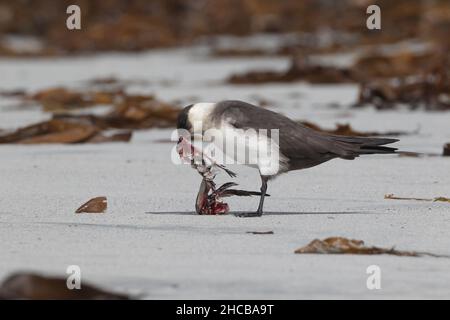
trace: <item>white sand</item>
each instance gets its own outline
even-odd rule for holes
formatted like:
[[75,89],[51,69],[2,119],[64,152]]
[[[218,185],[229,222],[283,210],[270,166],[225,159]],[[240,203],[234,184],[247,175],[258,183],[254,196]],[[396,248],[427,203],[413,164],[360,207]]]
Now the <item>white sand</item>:
[[[450,298],[450,259],[429,257],[297,255],[293,251],[316,238],[343,236],[363,240],[369,245],[450,254],[450,205],[446,203],[384,200],[387,193],[410,197],[450,196],[450,159],[436,157],[424,159],[389,156],[372,156],[352,161],[334,160],[318,167],[281,176],[269,185],[270,198],[266,200],[266,213],[262,218],[244,219],[233,216],[198,216],[193,213],[194,200],[201,178],[187,166],[175,166],[170,161],[171,144],[154,141],[170,138],[170,130],[150,130],[137,133],[130,144],[74,145],[0,146],[0,279],[19,269],[63,275],[67,266],[75,264],[81,267],[83,279],[108,288],[143,294],[144,298],[230,298],[234,299],[271,298],[279,299],[322,298]],[[357,130],[414,130],[420,125],[420,134],[403,138],[397,146],[410,151],[441,152],[443,143],[450,140],[449,113],[352,111],[345,108],[327,108],[324,104],[335,102],[345,105],[356,100],[357,86],[312,86],[301,84],[230,87],[219,83],[229,72],[262,66],[281,69],[288,63],[282,59],[207,59],[202,50],[184,50],[135,55],[112,55],[74,59],[31,61],[0,60],[0,89],[23,88],[33,90],[54,85],[81,85],[79,81],[107,75],[151,80],[149,86],[134,86],[129,90],[151,92],[165,100],[215,101],[225,98],[236,98],[251,101],[258,95],[277,103],[272,110],[332,127],[335,122],[350,122]],[[49,117],[33,107],[17,109],[13,100],[0,100],[0,128],[11,128]],[[75,209],[88,199],[101,195],[108,196],[108,213],[74,215]],[[230,167],[239,173],[237,180],[241,188],[258,190],[259,182],[257,172],[251,169]],[[366,268],[374,264],[382,268],[381,290],[368,290]],[[234,198],[228,201],[233,211],[255,210],[259,199]],[[252,235],[246,231],[274,231],[274,235]],[[175,81],[169,87],[162,80]],[[230,180],[222,174],[221,181]]]

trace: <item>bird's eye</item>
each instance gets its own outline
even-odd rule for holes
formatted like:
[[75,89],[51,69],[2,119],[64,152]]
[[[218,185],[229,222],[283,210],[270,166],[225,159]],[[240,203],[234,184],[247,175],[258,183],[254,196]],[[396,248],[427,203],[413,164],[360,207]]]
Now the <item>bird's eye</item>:
[[181,143],[183,139],[183,137],[179,137],[178,142],[179,143]]

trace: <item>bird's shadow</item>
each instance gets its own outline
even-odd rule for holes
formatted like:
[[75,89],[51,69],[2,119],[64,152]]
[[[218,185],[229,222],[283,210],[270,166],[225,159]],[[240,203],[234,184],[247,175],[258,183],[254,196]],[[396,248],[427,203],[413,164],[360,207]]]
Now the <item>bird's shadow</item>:
[[[263,216],[280,215],[359,215],[376,214],[380,214],[379,212],[361,211],[329,211],[307,212],[297,212],[275,211],[263,212]],[[157,214],[166,215],[199,215],[193,211],[155,211],[153,212],[145,212],[145,214],[152,214],[159,215]],[[238,216],[243,213],[247,213],[249,211],[233,211],[228,214],[231,215]]]

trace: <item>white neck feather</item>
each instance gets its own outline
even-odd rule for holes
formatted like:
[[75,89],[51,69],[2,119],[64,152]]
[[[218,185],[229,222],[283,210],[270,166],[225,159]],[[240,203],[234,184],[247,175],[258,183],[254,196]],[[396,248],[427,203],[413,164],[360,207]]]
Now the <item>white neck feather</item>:
[[192,106],[190,110],[189,109],[188,119],[191,124],[193,124],[196,122],[201,122],[205,126],[208,121],[209,123],[208,118],[214,109],[216,105],[216,103],[197,103]]

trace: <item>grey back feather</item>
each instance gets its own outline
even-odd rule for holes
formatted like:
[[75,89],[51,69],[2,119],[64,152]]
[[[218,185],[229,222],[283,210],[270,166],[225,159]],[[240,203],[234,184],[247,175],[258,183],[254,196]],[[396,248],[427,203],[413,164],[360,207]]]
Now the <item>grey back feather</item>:
[[362,154],[389,153],[394,153],[396,149],[388,147],[383,147],[383,145],[399,141],[396,139],[374,138],[341,136],[328,134],[316,131],[292,120],[278,113],[240,101],[232,100],[219,102],[214,110],[213,117],[216,121],[221,121],[223,118],[236,128],[244,129],[278,129],[280,149],[283,155],[289,159],[289,166],[288,170],[293,170],[306,168],[314,166],[334,158],[341,158],[351,160]]

